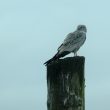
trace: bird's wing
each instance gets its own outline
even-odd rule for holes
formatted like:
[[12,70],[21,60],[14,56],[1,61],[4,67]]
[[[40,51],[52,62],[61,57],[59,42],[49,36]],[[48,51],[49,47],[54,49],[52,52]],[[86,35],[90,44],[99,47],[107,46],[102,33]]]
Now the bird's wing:
[[58,49],[59,52],[68,51],[73,52],[71,51],[75,51],[73,50],[78,47],[75,46],[79,46],[79,47],[84,43],[86,36],[86,34],[82,32],[76,31],[72,33],[70,33],[68,34],[64,41],[60,46]]
[[59,46],[57,50],[59,51],[62,47],[63,46],[68,44],[69,43],[72,36],[72,32],[71,34],[70,32],[64,40],[63,43]]

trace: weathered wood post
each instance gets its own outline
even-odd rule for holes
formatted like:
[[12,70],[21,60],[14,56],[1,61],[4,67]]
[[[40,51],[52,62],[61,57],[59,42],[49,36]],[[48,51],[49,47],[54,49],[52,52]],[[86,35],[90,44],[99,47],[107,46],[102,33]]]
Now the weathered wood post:
[[78,57],[71,57],[63,59],[59,59],[58,61],[54,62],[51,64],[47,66],[47,85],[48,91],[47,106],[48,110],[85,110],[85,103],[84,90],[85,86],[84,71],[84,67],[85,59],[86,58],[77,56]]

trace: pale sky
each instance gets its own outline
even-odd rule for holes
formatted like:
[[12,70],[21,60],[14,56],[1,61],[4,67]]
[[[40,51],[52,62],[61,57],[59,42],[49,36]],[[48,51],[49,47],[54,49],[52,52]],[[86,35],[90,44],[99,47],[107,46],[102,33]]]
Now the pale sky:
[[86,57],[85,71],[86,85],[86,110],[110,110],[110,68],[110,26],[110,0],[49,0],[2,0],[0,3],[0,110],[47,110],[46,103],[47,99],[46,76],[46,67],[42,64],[54,55],[57,51],[57,49],[64,39],[67,34],[75,30],[77,25],[81,24],[85,24],[88,30],[87,35],[87,39],[83,47],[79,50],[78,55]]

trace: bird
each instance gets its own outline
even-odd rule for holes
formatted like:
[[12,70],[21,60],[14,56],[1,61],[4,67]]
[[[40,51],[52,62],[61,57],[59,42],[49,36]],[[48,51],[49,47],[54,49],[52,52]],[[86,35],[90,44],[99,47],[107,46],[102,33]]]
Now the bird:
[[77,56],[77,52],[84,43],[86,39],[86,35],[87,31],[86,25],[78,25],[75,31],[68,34],[67,35],[62,44],[58,47],[57,52],[53,57],[44,63],[46,66],[57,60],[62,57],[63,57],[71,53],[74,53],[74,56]]

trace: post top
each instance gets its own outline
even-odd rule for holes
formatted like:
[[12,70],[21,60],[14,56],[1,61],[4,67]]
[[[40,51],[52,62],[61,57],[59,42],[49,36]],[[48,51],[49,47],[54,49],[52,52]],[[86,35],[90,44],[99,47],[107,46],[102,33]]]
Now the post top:
[[59,65],[64,64],[62,65],[68,64],[77,63],[81,63],[85,62],[85,57],[83,56],[77,56],[73,57],[67,57],[63,59],[59,59],[55,61],[48,65],[46,66],[48,67],[54,65],[58,65],[61,64]]

